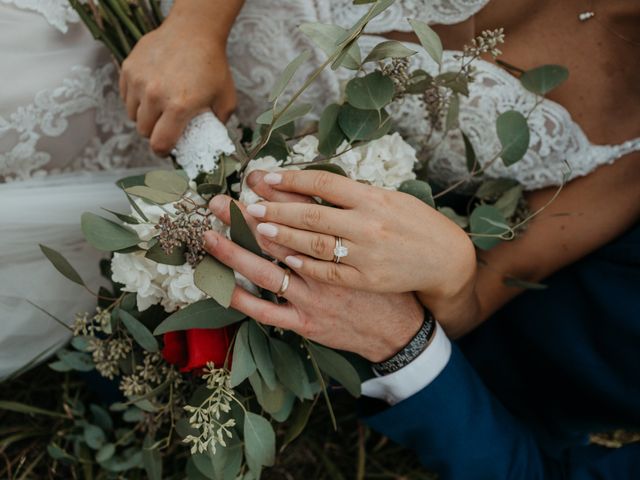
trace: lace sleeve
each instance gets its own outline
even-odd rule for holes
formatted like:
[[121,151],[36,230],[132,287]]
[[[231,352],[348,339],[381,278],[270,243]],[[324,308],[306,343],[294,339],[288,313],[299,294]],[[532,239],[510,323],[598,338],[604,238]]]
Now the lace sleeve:
[[18,8],[35,11],[43,15],[49,24],[65,34],[68,30],[68,23],[75,23],[79,21],[79,17],[75,11],[70,5],[68,0],[0,0],[0,3],[12,5]]

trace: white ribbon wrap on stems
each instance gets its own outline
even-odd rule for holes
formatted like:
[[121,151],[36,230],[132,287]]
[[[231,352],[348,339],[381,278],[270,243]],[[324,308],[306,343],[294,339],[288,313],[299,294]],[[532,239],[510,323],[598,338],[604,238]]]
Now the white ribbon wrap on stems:
[[184,170],[191,180],[195,179],[200,172],[212,173],[217,167],[220,156],[224,154],[231,154],[235,151],[235,147],[229,136],[227,129],[212,112],[206,112],[197,116],[190,121],[172,153],[175,157],[177,162]]

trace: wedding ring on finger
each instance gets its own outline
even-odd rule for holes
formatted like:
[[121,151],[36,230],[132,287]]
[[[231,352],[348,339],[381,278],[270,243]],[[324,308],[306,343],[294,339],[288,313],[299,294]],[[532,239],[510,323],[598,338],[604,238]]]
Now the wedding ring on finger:
[[333,252],[334,254],[333,262],[337,264],[340,263],[341,259],[348,256],[349,252],[348,248],[343,243],[343,239],[337,235],[335,238],[335,247]]
[[284,270],[284,276],[280,288],[277,293],[276,291],[276,296],[280,298],[284,296],[289,287],[291,279],[291,270],[287,268],[287,269]]

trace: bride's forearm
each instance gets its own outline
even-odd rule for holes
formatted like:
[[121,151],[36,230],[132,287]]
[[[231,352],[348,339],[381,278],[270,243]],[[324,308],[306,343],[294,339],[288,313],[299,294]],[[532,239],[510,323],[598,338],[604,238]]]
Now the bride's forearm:
[[199,31],[205,32],[211,38],[226,44],[229,33],[244,3],[244,0],[227,0],[223,2],[208,0],[175,0],[174,5],[167,19],[173,21],[185,21],[193,28]]

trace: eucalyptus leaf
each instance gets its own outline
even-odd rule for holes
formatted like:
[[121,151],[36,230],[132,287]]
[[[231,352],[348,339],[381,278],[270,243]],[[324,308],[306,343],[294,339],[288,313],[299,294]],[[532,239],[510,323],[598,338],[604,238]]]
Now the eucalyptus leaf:
[[95,458],[98,463],[104,462],[112,458],[115,453],[116,449],[114,443],[107,443],[100,448],[96,454]]
[[178,310],[163,321],[154,331],[154,335],[160,335],[168,332],[192,329],[212,329],[221,328],[238,322],[246,317],[243,313],[222,306],[212,299],[205,299],[194,303]]
[[90,355],[82,352],[63,350],[59,350],[57,353],[58,358],[63,362],[68,365],[74,370],[83,372],[87,372],[93,370],[95,366]]
[[418,37],[420,42],[423,47],[431,57],[438,65],[442,64],[443,45],[440,39],[436,32],[426,23],[413,19],[408,19],[411,26]]
[[446,116],[445,125],[446,130],[451,130],[459,126],[459,120],[458,122],[460,102],[458,94],[452,94],[450,99],[448,108]]
[[469,224],[468,218],[464,216],[458,214],[450,207],[439,207],[438,211],[452,221],[461,228],[466,229]]
[[175,246],[171,254],[167,255],[159,242],[146,251],[145,256],[147,258],[161,264],[176,266],[181,266],[187,263],[185,255],[186,249],[183,245]]
[[465,150],[466,165],[467,169],[470,173],[475,171],[477,164],[477,159],[474,147],[465,132],[461,132],[464,144]]
[[281,423],[287,421],[289,418],[293,409],[296,399],[295,395],[290,392],[285,391],[284,398],[280,409],[271,413],[272,418],[276,421]]
[[362,77],[356,77],[348,82],[345,91],[347,101],[355,107],[364,110],[380,110],[392,101],[395,91],[395,87],[392,80],[378,71],[375,71]]
[[91,424],[87,424],[84,428],[83,436],[85,442],[88,446],[94,450],[98,450],[105,444],[106,440],[106,436],[103,430],[99,427]]
[[259,256],[262,256],[262,251],[256,239],[246,221],[241,210],[235,202],[236,201],[230,201],[230,224],[231,222],[230,233],[231,239],[236,243],[245,249]]
[[536,94],[544,96],[551,91],[556,88],[567,80],[569,76],[569,72],[566,67],[558,65],[544,65],[524,72],[519,80],[526,89]]
[[480,185],[474,196],[479,199],[487,201],[492,201],[496,200],[506,192],[519,184],[516,180],[508,178],[497,178],[495,179],[487,179]]
[[321,116],[319,122],[318,143],[318,151],[325,156],[333,155],[340,146],[346,139],[346,138],[338,123],[338,117],[341,106],[334,103],[326,107]]
[[310,353],[315,359],[320,369],[345,387],[349,393],[355,397],[359,397],[361,393],[361,381],[357,371],[347,359],[335,351],[314,343],[309,342],[307,345]]
[[410,179],[405,181],[399,186],[398,191],[407,194],[412,195],[433,208],[435,208],[435,203],[433,197],[431,186],[426,182],[420,180]]
[[305,115],[310,112],[312,108],[312,104],[298,104],[290,107],[285,111],[280,110],[276,115],[277,118],[274,123],[274,115],[271,109],[264,112],[256,118],[256,123],[260,124],[269,125],[273,123],[272,128],[274,130],[283,126]]
[[410,77],[406,87],[406,92],[412,94],[419,94],[424,92],[432,86],[434,80],[432,76],[427,72],[421,69],[418,69],[412,73]]
[[162,456],[158,448],[152,448],[155,442],[149,433],[144,439],[142,456],[144,467],[148,480],[162,480],[163,476],[162,475],[163,467],[162,460]]
[[497,225],[506,225],[506,220],[497,208],[486,205],[480,205],[474,209],[470,217],[470,230],[472,234],[487,235],[493,236],[472,236],[473,243],[479,248],[485,250],[489,250],[502,241],[500,236],[508,233],[509,229]]
[[272,466],[275,461],[275,433],[270,422],[263,417],[247,410],[245,414],[244,425],[244,430],[245,454],[255,460],[261,465],[266,466]]
[[417,53],[417,52],[408,48],[401,42],[393,40],[389,40],[380,43],[375,46],[366,57],[363,62],[363,64],[370,62],[375,62],[390,58],[404,58],[409,57]]
[[457,72],[451,71],[453,72],[445,72],[437,76],[435,80],[438,84],[451,90],[455,93],[461,94],[465,96],[469,96],[468,82],[467,78]]
[[124,223],[129,224],[140,224],[139,220],[130,215],[119,213],[105,208],[101,208],[104,210],[113,215],[117,218]]
[[148,172],[145,176],[145,184],[152,189],[176,195],[180,198],[188,188],[188,179],[182,174],[175,170],[156,170]]
[[104,430],[109,431],[113,430],[113,422],[109,413],[103,408],[95,404],[91,404],[90,407],[94,423]]
[[44,409],[19,402],[9,401],[0,400],[0,410],[12,411],[13,412],[31,415],[41,415],[59,418],[68,419],[67,415],[63,413]]
[[145,185],[145,174],[140,174],[123,178],[117,181],[116,183],[121,189],[125,190],[128,188],[135,186],[141,186]]
[[306,398],[307,392],[304,385],[309,382],[300,356],[294,351],[290,345],[283,341],[275,338],[270,338],[271,353],[277,376],[284,386],[294,393],[300,399]]
[[517,185],[508,190],[498,199],[494,205],[494,207],[500,211],[505,218],[509,218],[513,216],[516,211],[520,201],[523,195],[523,188],[521,185]]
[[69,365],[61,360],[57,360],[59,361],[55,361],[48,364],[49,368],[57,372],[61,372],[61,373],[73,371],[73,368]]
[[256,371],[256,365],[251,351],[249,346],[248,331],[248,322],[244,322],[240,327],[237,332],[234,346],[232,367],[230,381],[231,387],[236,387],[252,374]]
[[295,409],[288,429],[285,435],[281,449],[281,451],[292,442],[299,437],[306,427],[316,402],[308,400],[298,404],[297,408]]
[[311,54],[310,50],[305,50],[287,65],[279,78],[275,83],[273,88],[270,93],[268,101],[272,102],[281,95],[301,65],[310,58]]
[[84,212],[81,218],[81,229],[88,243],[98,250],[112,252],[137,245],[141,241],[135,232],[116,223],[89,212]]
[[123,414],[123,421],[130,423],[136,423],[142,421],[145,417],[144,411],[136,407],[129,407]]
[[75,462],[76,459],[56,444],[52,442],[52,444],[47,445],[46,451],[52,459],[60,461],[65,461],[71,463]]
[[497,134],[502,146],[501,154],[500,155],[505,165],[509,166],[514,164],[524,157],[529,147],[530,137],[530,133],[526,118],[519,112],[512,110],[503,113],[499,116],[496,122],[496,126]]
[[156,352],[160,349],[157,341],[153,334],[137,319],[128,312],[124,310],[120,310],[119,317],[136,342],[145,350],[149,352]]
[[365,110],[359,109],[349,104],[346,104],[341,107],[338,117],[339,126],[351,142],[359,140],[368,140],[374,135],[380,126],[381,120],[381,115],[379,111],[375,110]]
[[211,256],[207,256],[196,267],[194,273],[194,282],[197,287],[226,309],[230,306],[232,294],[235,288],[235,278],[234,271]]
[[276,160],[285,161],[289,155],[290,151],[284,136],[274,131],[268,141],[266,145],[261,149],[257,155],[257,158],[268,156],[273,156]]
[[[336,25],[317,23],[304,23],[298,28],[306,35],[322,50],[329,56],[333,55],[339,49],[338,44],[340,41],[348,36],[348,31],[343,28]],[[360,65],[361,56],[359,48],[356,44],[352,44],[348,49],[342,65],[350,69],[358,69]]]
[[62,254],[44,245],[39,244],[41,251],[59,272],[68,279],[79,285],[84,286],[85,284],[79,273],[75,270],[71,264],[66,260]]
[[271,390],[275,389],[277,385],[276,376],[269,346],[269,341],[268,337],[258,325],[255,321],[249,321],[248,334],[249,345],[258,370],[267,387]]
[[126,189],[125,192],[131,195],[138,197],[156,204],[165,204],[177,202],[181,197],[181,195],[176,194],[153,189],[147,186],[134,186]]

